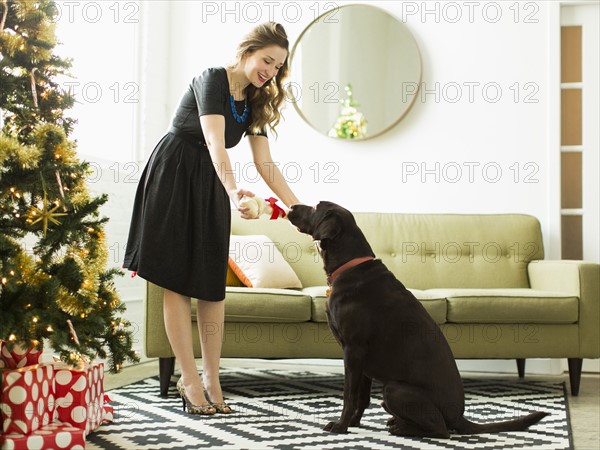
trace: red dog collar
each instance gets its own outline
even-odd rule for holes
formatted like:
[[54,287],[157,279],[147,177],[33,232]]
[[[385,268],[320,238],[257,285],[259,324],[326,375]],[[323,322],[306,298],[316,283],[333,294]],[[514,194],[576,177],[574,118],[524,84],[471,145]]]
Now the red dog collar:
[[352,259],[335,270],[332,274],[327,277],[328,286],[332,286],[336,278],[340,275],[345,271],[358,265],[371,260],[374,260],[374,257],[370,256],[360,257]]

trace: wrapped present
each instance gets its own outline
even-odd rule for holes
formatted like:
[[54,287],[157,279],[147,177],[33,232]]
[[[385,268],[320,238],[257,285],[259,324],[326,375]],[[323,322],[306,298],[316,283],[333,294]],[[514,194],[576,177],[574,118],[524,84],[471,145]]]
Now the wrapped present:
[[52,422],[55,416],[54,375],[54,367],[49,364],[42,364],[17,369],[1,371],[1,383],[0,400],[1,406],[2,428],[5,433],[15,433],[28,434]]
[[104,364],[98,363],[81,365],[75,368],[65,365],[55,364],[55,379],[56,407],[58,420],[68,423],[77,428],[83,429],[86,435],[93,431],[105,420],[105,397],[103,389],[104,373]]
[[108,404],[112,401],[107,394],[104,394],[104,400],[102,420],[103,423],[108,423],[113,422],[114,416],[114,408],[113,406]]
[[17,343],[10,345],[4,341],[0,341],[0,369],[8,368],[9,369],[13,369],[20,368],[40,363],[42,352],[34,343]]
[[81,450],[85,449],[85,443],[84,430],[74,427],[71,425],[58,422],[54,422],[39,429],[27,435],[19,434],[6,434],[0,435],[0,447],[2,450],[15,449],[62,449]]

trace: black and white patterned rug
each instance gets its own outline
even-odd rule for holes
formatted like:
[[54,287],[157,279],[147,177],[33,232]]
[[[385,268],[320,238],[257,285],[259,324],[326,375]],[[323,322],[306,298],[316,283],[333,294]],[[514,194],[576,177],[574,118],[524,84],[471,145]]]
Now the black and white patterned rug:
[[181,400],[173,389],[169,398],[160,398],[158,377],[149,378],[109,392],[115,409],[114,423],[102,425],[97,431],[88,436],[87,449],[166,449],[174,450],[219,449],[382,449],[396,448],[409,449],[499,449],[529,448],[555,450],[573,448],[563,383],[522,380],[464,379],[466,395],[466,416],[477,423],[504,420],[536,411],[546,411],[552,413],[526,432],[518,432],[464,436],[454,435],[449,439],[406,438],[389,435],[385,426],[389,416],[381,407],[381,385],[374,383],[371,406],[365,411],[360,428],[351,428],[349,434],[331,434],[321,430],[326,423],[339,418],[342,405],[343,375],[332,373],[262,369],[226,368],[221,371],[221,383],[228,403],[236,412],[230,415],[219,414],[212,416],[190,415],[182,411]]

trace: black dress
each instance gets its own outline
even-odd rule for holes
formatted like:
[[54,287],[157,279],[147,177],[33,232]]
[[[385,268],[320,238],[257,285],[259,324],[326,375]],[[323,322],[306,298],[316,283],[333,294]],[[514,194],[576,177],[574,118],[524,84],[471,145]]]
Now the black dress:
[[[211,68],[194,78],[178,106],[169,131],[159,142],[153,151],[143,172],[136,193],[123,267],[136,272],[141,277],[159,286],[183,295],[210,301],[224,300],[231,220],[230,199],[216,172],[201,129],[200,115],[219,114],[225,116],[225,147],[230,148],[236,145],[244,134],[251,134],[248,129],[252,117],[239,124],[231,112],[229,82],[224,68]],[[237,113],[242,116],[244,101],[236,103]]]

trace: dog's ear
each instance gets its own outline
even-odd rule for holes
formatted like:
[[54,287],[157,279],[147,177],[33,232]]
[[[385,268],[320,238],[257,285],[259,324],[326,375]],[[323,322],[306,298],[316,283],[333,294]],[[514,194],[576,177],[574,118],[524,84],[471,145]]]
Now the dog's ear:
[[335,238],[341,230],[342,224],[340,219],[336,213],[332,211],[328,211],[320,221],[314,226],[314,230],[312,236],[314,240],[318,240],[331,239]]

